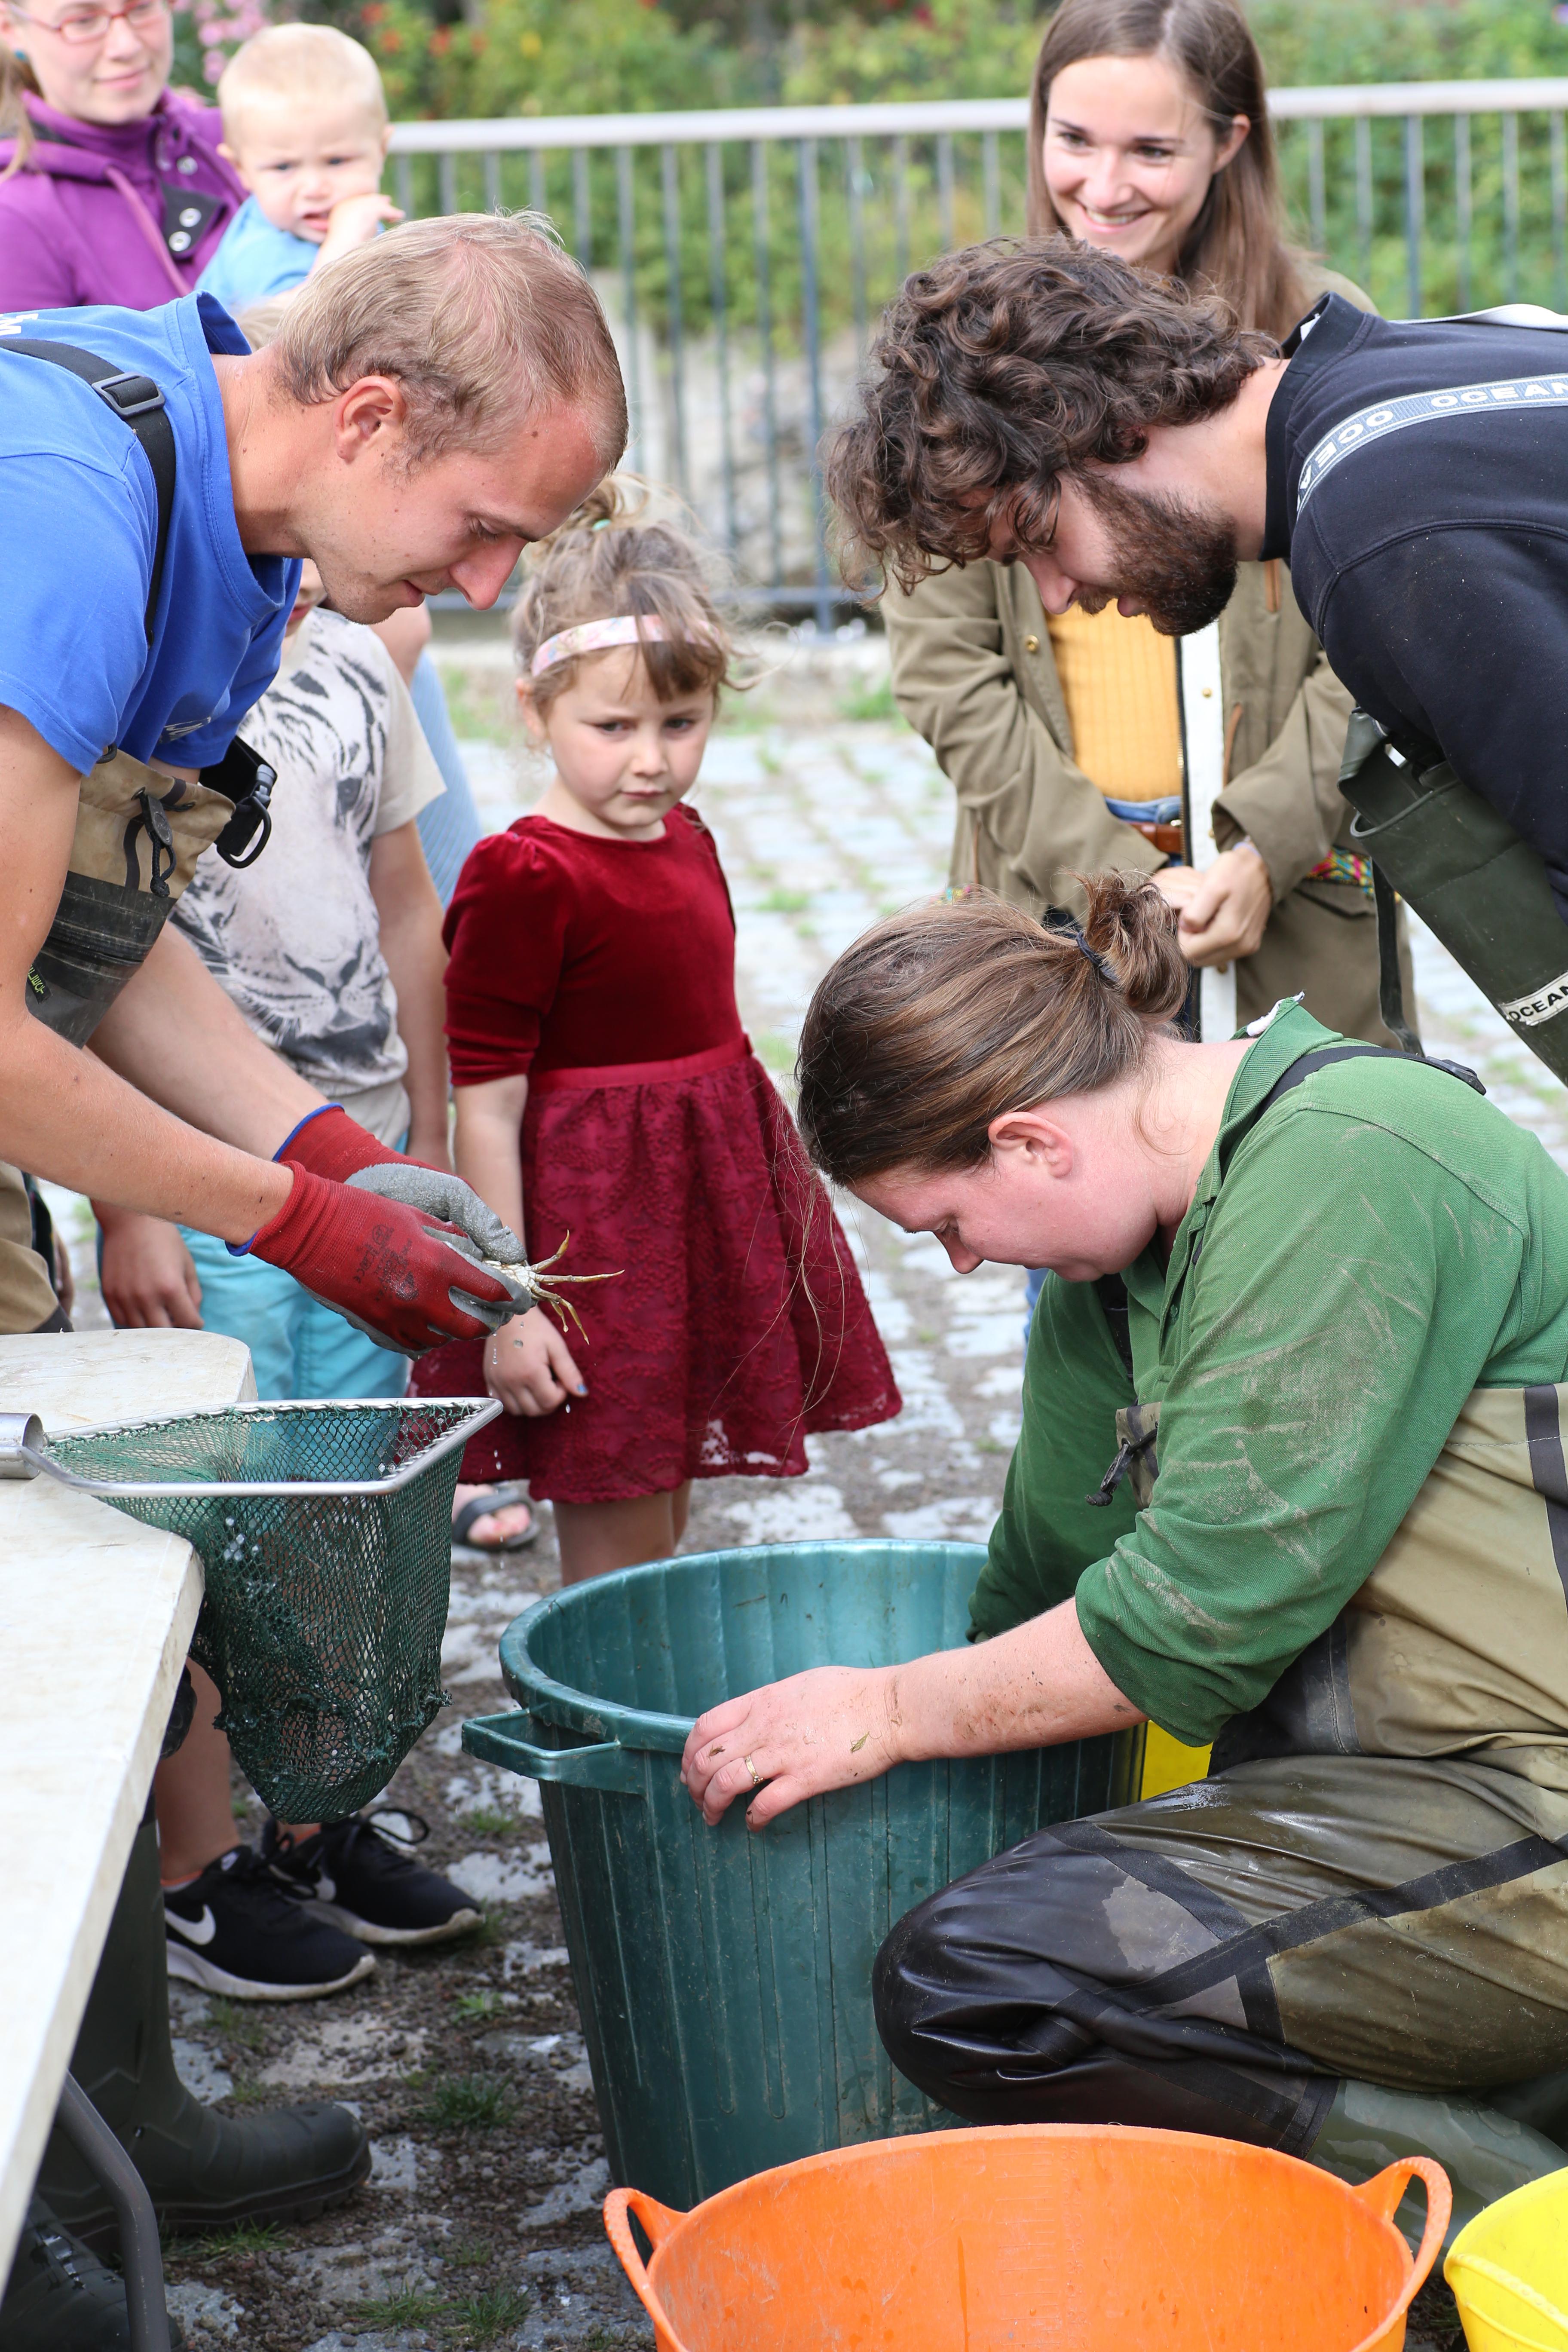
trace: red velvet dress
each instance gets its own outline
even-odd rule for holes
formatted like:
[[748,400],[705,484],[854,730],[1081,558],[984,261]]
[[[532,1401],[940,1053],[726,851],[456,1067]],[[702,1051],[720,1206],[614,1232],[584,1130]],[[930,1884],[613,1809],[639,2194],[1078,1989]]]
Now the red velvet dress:
[[[534,815],[479,844],[468,861],[447,915],[447,1033],[454,1082],[463,1087],[525,1072],[531,1080],[521,1142],[527,1243],[536,1263],[572,1235],[563,1271],[617,1277],[574,1293],[588,1341],[567,1333],[589,1393],[539,1419],[504,1414],[469,1444],[463,1478],[525,1477],[536,1496],[583,1505],[670,1490],[691,1477],[802,1475],[806,1433],[868,1426],[896,1415],[901,1402],[845,1238],[784,1106],[742,1032],[734,991],[734,921],[712,837],[691,810],[678,804],[660,840],[640,844],[582,835]],[[415,1363],[412,1391],[426,1396],[485,1393],[479,1342],[452,1342]]]

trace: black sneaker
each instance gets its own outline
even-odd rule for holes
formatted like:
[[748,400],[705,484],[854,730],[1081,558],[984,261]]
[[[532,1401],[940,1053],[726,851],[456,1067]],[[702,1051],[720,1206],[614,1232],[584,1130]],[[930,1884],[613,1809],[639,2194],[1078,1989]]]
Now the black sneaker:
[[300,1843],[269,1821],[264,1832],[261,1852],[277,1879],[309,1902],[312,1915],[343,1928],[365,1942],[387,1946],[423,1946],[454,1937],[480,1923],[480,1906],[469,1894],[413,1861],[405,1848],[419,1843],[428,1835],[428,1825],[418,1816],[396,1811],[392,1817],[408,1822],[416,1833],[405,1836],[376,1827],[374,1816],[357,1815],[325,1826]]
[[212,1864],[190,1885],[163,1892],[168,1973],[216,1992],[244,2000],[305,2000],[337,1991],[374,1971],[375,1959],[350,1937],[338,1931],[304,1891],[281,1883],[253,1848],[241,1844]]

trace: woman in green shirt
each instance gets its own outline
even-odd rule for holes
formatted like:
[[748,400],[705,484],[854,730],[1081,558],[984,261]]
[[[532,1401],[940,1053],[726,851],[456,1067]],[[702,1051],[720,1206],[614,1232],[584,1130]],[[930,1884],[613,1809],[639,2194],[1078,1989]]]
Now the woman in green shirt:
[[1090,1821],[1055,1824],[927,1902],[896,1927],[877,1964],[878,2021],[899,2066],[940,2103],[978,2122],[1090,2119],[1200,2129],[1282,2148],[1360,2178],[1401,2151],[1435,2153],[1455,2175],[1458,2214],[1567,2160],[1568,1883],[1568,1174],[1455,1074],[1341,1040],[1288,1001],[1238,1040],[1194,1045],[1168,1027],[1186,985],[1171,909],[1145,878],[1092,882],[1083,929],[1052,932],[988,897],[917,909],[879,926],[841,957],[816,992],[801,1045],[800,1127],[823,1171],[906,1230],[936,1234],[960,1273],[989,1261],[1050,1267],[1029,1346],[1022,1433],[972,1610],[974,1645],[882,1670],[821,1669],[726,1703],[697,1722],[683,1769],[710,1822],[741,1795],[757,1828],[805,1798],[914,1759],[1030,1748],[1158,1724],[1184,1743],[1215,1743],[1207,1780]]

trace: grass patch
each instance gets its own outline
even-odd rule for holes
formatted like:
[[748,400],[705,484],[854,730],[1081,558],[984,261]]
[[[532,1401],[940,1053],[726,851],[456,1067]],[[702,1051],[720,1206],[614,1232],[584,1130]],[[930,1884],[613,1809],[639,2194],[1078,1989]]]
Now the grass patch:
[[428,2095],[419,2112],[421,2118],[437,2128],[492,2128],[508,2121],[517,2095],[511,2084],[497,2077],[480,2074],[440,2075],[430,2086]]
[[460,1819],[464,1827],[482,1835],[497,1836],[517,1833],[522,1826],[521,1820],[516,1813],[498,1808],[481,1806],[461,1813]]
[[450,2266],[458,2269],[479,2267],[488,2263],[494,2258],[492,2242],[481,2240],[468,2242],[449,2249],[446,2258]]
[[452,2003],[454,2018],[463,2022],[473,2022],[487,2019],[498,2013],[501,2006],[499,1997],[493,1990],[483,1990],[457,1995]]
[[884,677],[874,685],[856,688],[840,697],[837,705],[839,715],[847,720],[868,721],[895,719],[900,716],[889,681]]
[[463,2345],[479,2347],[489,2347],[504,2335],[519,2326],[527,2315],[531,2298],[526,2293],[506,2284],[470,2295],[448,2306],[448,2328]]
[[780,1033],[767,1032],[755,1040],[755,1051],[766,1068],[781,1073],[793,1073],[797,1058],[795,1045],[793,1040]]
[[237,2077],[223,2104],[235,2108],[250,2108],[266,2105],[268,2094],[258,2081],[249,2077]]
[[354,2318],[394,2327],[426,2326],[443,2317],[447,2310],[446,2301],[437,2294],[408,2284],[392,2295],[364,2302],[354,2312]]
[[192,2255],[208,2266],[237,2255],[267,2253],[280,2250],[286,2242],[285,2234],[278,2224],[250,2221],[238,2223],[230,2230],[206,2233],[193,2242],[190,2249]]
[[247,2012],[241,2004],[220,1996],[213,1996],[210,2000],[209,2021],[214,2029],[226,2041],[252,2051],[259,2050],[265,2046],[267,2039],[266,2028],[260,2019]]
[[810,905],[810,894],[805,891],[774,887],[759,903],[760,909],[763,911],[796,914],[805,911]]

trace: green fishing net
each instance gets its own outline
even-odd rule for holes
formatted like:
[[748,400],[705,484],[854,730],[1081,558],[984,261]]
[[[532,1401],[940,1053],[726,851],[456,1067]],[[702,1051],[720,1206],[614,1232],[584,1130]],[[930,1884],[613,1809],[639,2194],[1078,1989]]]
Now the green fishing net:
[[[110,1486],[103,1498],[135,1517],[189,1539],[205,1565],[205,1595],[190,1654],[212,1675],[224,1698],[219,1721],[244,1771],[277,1817],[289,1822],[342,1818],[376,1796],[443,1704],[439,1656],[449,1601],[451,1508],[465,1437],[491,1414],[483,1402],[403,1401],[394,1402],[255,1404],[49,1439],[47,1454],[69,1475]],[[370,1483],[381,1491],[127,1495],[111,1490],[116,1483],[196,1483],[219,1488]]]

